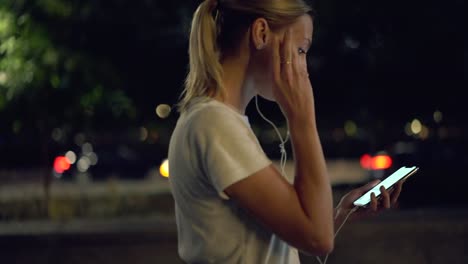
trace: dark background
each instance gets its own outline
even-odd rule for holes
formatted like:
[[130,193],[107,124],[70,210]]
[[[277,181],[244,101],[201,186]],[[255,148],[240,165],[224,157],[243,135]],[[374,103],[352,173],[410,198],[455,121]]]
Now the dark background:
[[[177,251],[177,231],[174,219],[174,204],[167,181],[159,172],[160,163],[167,158],[168,143],[178,115],[174,110],[168,118],[162,119],[154,113],[159,104],[176,104],[187,72],[189,27],[193,13],[200,1],[173,0],[0,0],[0,263],[122,263],[181,263]],[[315,10],[313,43],[308,56],[309,72],[314,91],[319,131],[325,155],[329,164],[351,164],[363,173],[362,181],[354,184],[337,182],[333,187],[335,204],[348,191],[378,176],[387,175],[400,166],[419,166],[420,170],[406,182],[397,207],[362,221],[348,221],[338,236],[329,263],[416,263],[467,263],[466,242],[468,238],[467,226],[468,138],[466,111],[467,59],[464,1],[315,0],[310,2]],[[252,127],[269,157],[279,159],[279,141],[274,131],[258,114],[252,103],[247,110]],[[390,155],[394,164],[385,171],[366,171],[358,166],[362,154],[380,154]],[[285,120],[275,103],[260,100],[260,109],[285,133]],[[76,154],[77,161],[63,174],[53,172],[54,160],[70,151]],[[96,165],[80,168],[78,160],[90,159],[98,156]],[[315,257],[300,255],[303,263],[315,263]]]
[[[119,0],[111,1],[43,0],[33,1],[3,0],[0,4],[0,168],[4,172],[0,182],[15,182],[32,180],[20,173],[26,170],[38,170],[38,179],[48,184],[53,180],[50,172],[55,157],[69,150],[79,149],[79,140],[92,143],[101,160],[91,171],[94,180],[106,179],[111,175],[139,180],[151,166],[158,165],[166,156],[170,134],[178,115],[174,110],[168,119],[160,119],[155,114],[155,107],[162,103],[172,105],[177,102],[187,70],[187,56],[188,36],[191,17],[199,1],[139,1]],[[314,88],[318,122],[326,158],[358,159],[362,154],[384,151],[393,155],[397,165],[421,165],[420,178],[408,184],[407,197],[402,197],[408,206],[466,206],[463,184],[467,177],[467,129],[465,100],[467,51],[462,24],[463,0],[437,1],[341,1],[311,1],[315,11],[313,44],[308,56],[310,77]],[[261,100],[261,109],[280,127],[286,123],[276,104]],[[419,120],[429,131],[426,137],[406,134],[405,127],[415,119]],[[247,112],[257,133],[270,129],[250,104]],[[268,155],[278,159],[277,139],[261,141]],[[413,149],[401,156],[393,150],[397,142],[410,143]],[[348,120],[357,126],[357,133],[348,136],[343,128]],[[433,115],[436,110],[442,113],[442,120],[435,123]],[[73,179],[71,174],[63,178]]]

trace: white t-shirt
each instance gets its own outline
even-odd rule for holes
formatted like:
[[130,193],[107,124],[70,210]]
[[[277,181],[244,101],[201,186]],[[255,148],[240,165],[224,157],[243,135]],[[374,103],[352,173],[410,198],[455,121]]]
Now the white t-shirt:
[[178,232],[178,252],[180,257],[188,263],[257,264],[293,264],[300,263],[297,250],[287,244],[249,215],[224,193],[225,188],[268,166],[271,162],[262,149],[250,126],[247,116],[242,115],[223,103],[207,97],[200,97],[192,100],[187,110],[181,113],[171,137],[169,148],[169,165],[171,190],[175,201],[175,209]]

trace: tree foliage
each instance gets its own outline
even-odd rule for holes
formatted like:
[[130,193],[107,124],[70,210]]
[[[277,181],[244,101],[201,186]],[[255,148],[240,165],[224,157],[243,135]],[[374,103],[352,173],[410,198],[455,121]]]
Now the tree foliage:
[[[73,34],[73,26],[76,20],[82,19],[89,11],[89,5],[80,6],[71,1],[53,0],[43,0],[39,1],[2,1],[0,8],[0,110],[11,124],[16,123],[18,128],[38,125],[30,122],[35,120],[43,123],[48,128],[65,124],[76,125],[80,124],[97,126],[106,120],[132,120],[136,114],[135,106],[124,90],[121,78],[118,71],[107,58],[103,58],[91,52],[76,47],[75,39],[67,38]],[[11,115],[12,110],[15,114]]]

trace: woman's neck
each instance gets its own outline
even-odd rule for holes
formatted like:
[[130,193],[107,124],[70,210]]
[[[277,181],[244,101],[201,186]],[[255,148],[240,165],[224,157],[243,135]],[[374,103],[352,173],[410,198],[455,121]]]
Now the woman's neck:
[[254,87],[248,79],[247,69],[248,67],[248,56],[237,54],[237,56],[231,56],[224,58],[222,62],[223,72],[223,82],[225,90],[225,96],[224,100],[219,96],[214,98],[232,107],[240,113],[245,114],[246,107],[256,93]]

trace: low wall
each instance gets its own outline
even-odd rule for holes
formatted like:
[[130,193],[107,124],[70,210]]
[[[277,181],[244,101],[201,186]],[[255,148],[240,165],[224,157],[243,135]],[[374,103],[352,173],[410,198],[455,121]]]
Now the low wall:
[[[172,216],[152,215],[153,216],[86,220],[74,220],[66,222],[34,221],[22,222],[0,223],[0,259],[2,263],[49,264],[75,263],[98,264],[110,263],[115,264],[164,263],[182,263],[177,256],[177,244],[176,227]],[[455,210],[427,209],[423,210],[392,211],[364,221],[347,223],[337,237],[335,248],[327,263],[386,264],[400,263],[423,264],[464,264],[468,263],[468,211],[464,209]],[[318,263],[315,257],[301,255],[302,263]]]

